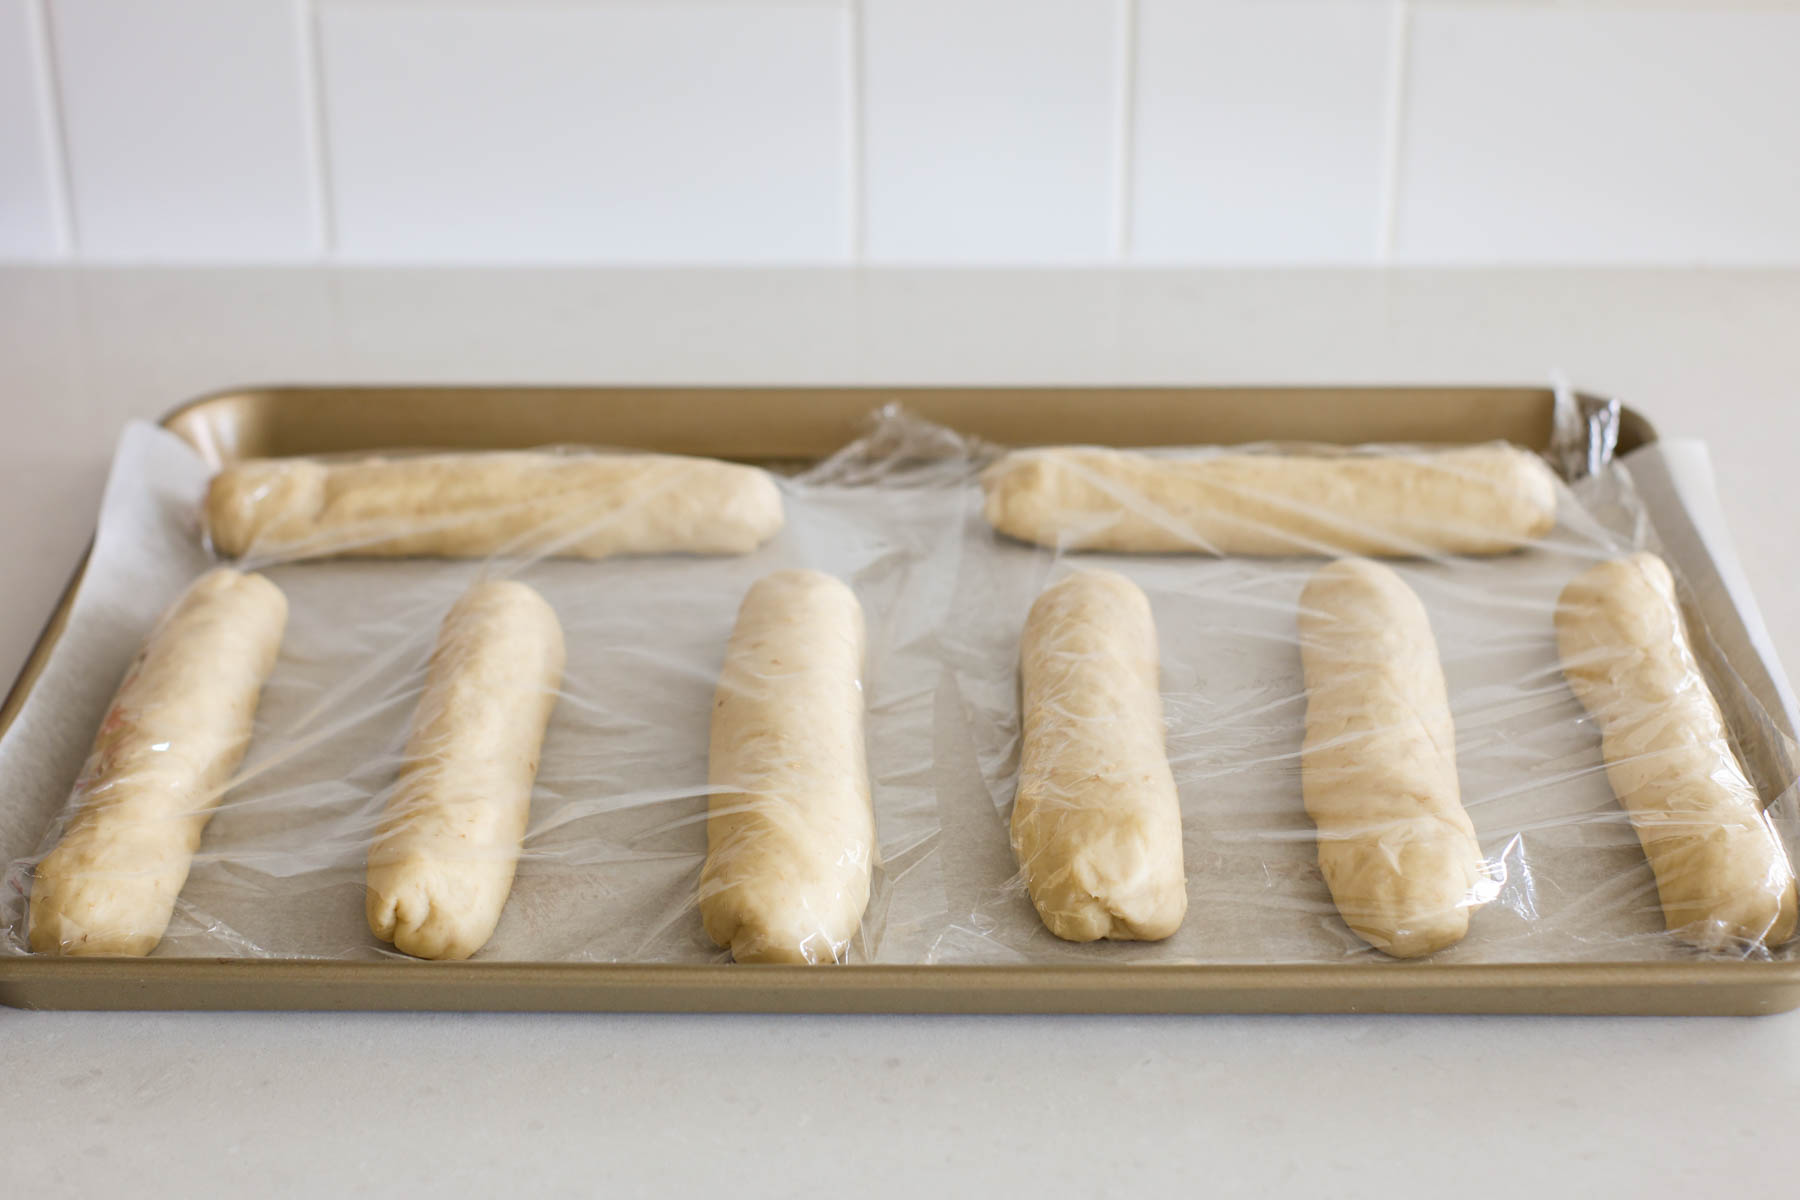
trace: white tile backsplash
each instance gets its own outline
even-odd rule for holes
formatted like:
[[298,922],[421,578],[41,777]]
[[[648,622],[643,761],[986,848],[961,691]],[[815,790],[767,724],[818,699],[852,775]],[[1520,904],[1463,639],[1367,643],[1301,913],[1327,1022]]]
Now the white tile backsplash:
[[1419,8],[1413,18],[1397,219],[1397,254],[1408,262],[1800,262],[1800,12],[1771,10],[1600,8],[1521,9],[1432,5]]
[[1089,262],[1109,259],[1114,251],[1114,146],[1122,81],[1118,74],[1122,0],[864,0],[862,37],[864,161],[867,255],[876,262]]
[[37,0],[0,0],[0,258],[45,259],[58,255],[63,249],[55,174],[57,170],[43,47],[44,40]]
[[0,0],[0,260],[295,262],[962,264],[1800,263],[1800,0],[476,0]]
[[675,262],[840,262],[849,258],[848,17],[841,4],[676,3],[493,6],[324,3],[321,30],[326,134],[339,249],[346,258],[368,260]]
[[1383,142],[1386,135],[1390,32],[1398,6],[1340,0],[1195,2],[1191,0],[1139,0],[1131,257],[1148,262],[1285,263],[1373,262],[1379,256],[1383,211]]
[[301,0],[50,0],[51,36],[67,152],[76,249],[92,259],[280,260],[312,258],[322,251],[302,104]]

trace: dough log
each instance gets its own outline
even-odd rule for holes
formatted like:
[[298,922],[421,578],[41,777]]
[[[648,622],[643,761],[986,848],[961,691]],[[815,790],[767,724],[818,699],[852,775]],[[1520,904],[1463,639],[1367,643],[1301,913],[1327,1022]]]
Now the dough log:
[[1300,596],[1298,618],[1307,700],[1301,781],[1306,809],[1316,826],[1320,868],[1344,922],[1370,945],[1403,959],[1428,954],[1464,938],[1483,877],[1483,857],[1471,822],[1461,804],[1452,721],[1442,669],[1426,612],[1415,594],[1392,569],[1366,560],[1344,559],[1315,572]]
[[1555,612],[1558,645],[1567,682],[1599,726],[1609,782],[1632,822],[1655,876],[1667,927],[1685,940],[1708,949],[1758,940],[1774,947],[1792,938],[1796,923],[1796,884],[1788,859],[1729,743],[1723,716],[1694,658],[1668,567],[1653,554],[1639,553],[1585,570],[1564,589]]
[[405,749],[401,771],[368,858],[366,912],[372,933],[407,954],[430,959],[465,959],[481,948],[494,932],[511,888],[526,826],[542,742],[561,680],[565,657],[562,631],[550,604],[525,584],[503,581],[477,584],[452,607],[441,627]]
[[705,930],[716,944],[729,947],[737,962],[828,963],[843,959],[869,899],[875,832],[864,744],[864,698],[861,681],[865,643],[863,615],[852,590],[832,576],[809,570],[782,570],[762,578],[750,589],[741,605],[716,691],[710,732],[708,848],[697,896]]
[[222,554],[299,558],[329,556],[403,557],[408,556],[475,557],[506,553],[590,558],[655,553],[743,554],[771,538],[784,524],[780,493],[766,471],[711,459],[656,455],[571,455],[495,452],[331,463],[302,459],[250,460],[227,467],[213,478],[206,501],[206,523],[214,546]]
[[1029,613],[1021,642],[1022,758],[1011,827],[1013,848],[1039,916],[1054,935],[1071,941],[1164,939],[1179,929],[1187,906],[1180,807],[1165,749],[1156,633],[1148,600],[1133,582],[1111,571],[1089,570],[1071,576],[1042,592]]
[[163,936],[210,816],[249,745],[259,694],[277,659],[287,615],[287,602],[276,585],[257,575],[219,568],[199,578],[165,615],[142,649],[117,692],[73,792],[74,816],[57,845],[36,867],[29,905],[29,944],[35,952],[71,955],[149,955]]
[[1182,552],[1221,555],[1365,555],[1494,554],[1509,551],[1548,533],[1555,523],[1557,492],[1553,474],[1537,456],[1517,447],[1497,444],[1418,453],[1324,457],[1230,454],[1202,457],[1172,457],[1088,447],[1048,448],[1010,453],[983,473],[986,518],[997,531],[1019,540],[1063,549],[1140,553]]

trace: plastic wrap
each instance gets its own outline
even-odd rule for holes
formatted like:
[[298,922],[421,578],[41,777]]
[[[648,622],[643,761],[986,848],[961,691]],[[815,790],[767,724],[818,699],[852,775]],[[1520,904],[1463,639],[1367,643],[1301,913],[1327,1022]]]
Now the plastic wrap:
[[[365,919],[367,858],[395,789],[440,621],[480,581],[524,582],[550,603],[561,625],[568,657],[546,734],[511,894],[479,958],[518,961],[724,962],[730,955],[706,935],[697,899],[707,850],[708,748],[716,688],[741,601],[756,581],[785,568],[811,568],[849,584],[865,617],[865,743],[877,838],[868,905],[842,959],[902,963],[1390,961],[1345,925],[1319,868],[1318,833],[1303,800],[1301,764],[1307,701],[1296,620],[1301,591],[1326,558],[1072,552],[1000,536],[984,518],[981,475],[1000,451],[891,411],[841,454],[779,480],[785,524],[771,540],[745,555],[558,558],[575,531],[563,518],[545,539],[515,538],[506,557],[242,559],[282,589],[291,612],[279,660],[258,705],[251,744],[205,831],[157,956],[394,957]],[[1469,962],[1654,959],[1701,954],[1666,932],[1652,870],[1604,771],[1598,730],[1563,678],[1553,621],[1559,591],[1588,566],[1657,544],[1626,467],[1582,442],[1579,479],[1555,483],[1556,527],[1520,551],[1474,557],[1440,554],[1385,560],[1423,604],[1439,654],[1452,719],[1460,796],[1482,850],[1467,936],[1433,958]],[[1147,596],[1155,628],[1166,755],[1179,798],[1188,906],[1178,930],[1164,940],[1068,942],[1051,935],[1033,907],[1008,834],[1020,763],[1019,645],[1031,604],[1046,587],[1087,567],[1120,574]],[[187,460],[130,499],[159,511],[171,547],[142,581],[162,605],[211,564],[196,535],[203,471]],[[5,952],[27,953],[25,912],[34,867],[63,831],[73,770],[15,770],[33,783],[18,804],[44,835],[5,872]],[[1781,754],[1744,756],[1791,857],[1799,824],[1787,743]],[[1768,721],[1688,610],[1695,652],[1728,712]],[[116,683],[131,641],[98,619],[79,622],[76,652]],[[1387,455],[1405,448],[1231,447],[1231,454]],[[188,453],[159,431],[142,430],[159,462]],[[1558,453],[1608,420],[1592,412],[1570,425]],[[1739,940],[1713,953],[1769,955],[1761,945]],[[9,738],[0,771],[27,757]],[[96,558],[114,556],[104,525]]]

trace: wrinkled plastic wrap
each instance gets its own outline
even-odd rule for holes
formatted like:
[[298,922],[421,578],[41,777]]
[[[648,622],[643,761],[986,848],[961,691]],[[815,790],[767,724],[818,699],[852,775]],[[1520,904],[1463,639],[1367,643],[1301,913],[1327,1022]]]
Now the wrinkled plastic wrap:
[[[533,551],[482,559],[242,559],[282,588],[290,613],[278,663],[263,691],[249,751],[207,827],[157,956],[396,957],[365,921],[365,864],[393,789],[440,621],[476,581],[520,580],[544,596],[560,620],[568,659],[542,751],[516,878],[484,960],[727,962],[703,928],[696,897],[707,848],[709,728],[720,671],[740,603],[754,582],[782,568],[814,568],[852,587],[866,621],[865,735],[878,845],[868,908],[843,958],[889,963],[1390,962],[1345,926],[1320,873],[1315,828],[1302,802],[1300,761],[1306,709],[1295,605],[1322,558],[1066,552],[1004,538],[984,520],[979,475],[1000,451],[890,411],[842,453],[780,480],[785,526],[750,554],[569,559],[551,553],[571,535],[566,523]],[[1587,566],[1658,543],[1626,468],[1592,443],[1614,416],[1579,413],[1560,433],[1556,528],[1517,553],[1385,559],[1424,603],[1446,678],[1461,795],[1484,858],[1468,935],[1434,960],[1468,962],[1662,959],[1700,954],[1668,934],[1644,850],[1606,780],[1596,728],[1563,679],[1552,621],[1559,591]],[[1157,638],[1165,747],[1179,798],[1188,908],[1178,931],[1162,941],[1069,943],[1050,935],[1029,900],[1007,829],[1020,767],[1019,644],[1029,607],[1045,587],[1086,566],[1118,572],[1148,596]],[[172,434],[140,425],[121,446],[87,583],[51,666],[0,749],[3,951],[23,954],[31,873],[67,822],[69,788],[125,665],[163,608],[213,564],[196,517],[209,472]],[[1741,752],[1791,857],[1800,827],[1788,742],[1730,668],[1688,606],[1694,648],[1734,725],[1749,719],[1780,753]],[[1263,446],[1231,453],[1375,454],[1382,450]],[[1746,943],[1723,952],[1761,957],[1772,952]]]

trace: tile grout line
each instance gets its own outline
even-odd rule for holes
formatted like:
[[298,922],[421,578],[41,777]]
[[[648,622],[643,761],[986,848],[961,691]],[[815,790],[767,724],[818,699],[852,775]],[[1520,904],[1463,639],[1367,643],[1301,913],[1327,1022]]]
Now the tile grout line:
[[1134,188],[1132,179],[1135,162],[1135,141],[1138,10],[1137,0],[1120,0],[1116,54],[1116,64],[1119,80],[1115,109],[1114,152],[1114,225],[1112,236],[1113,260],[1120,265],[1130,260],[1132,249]]
[[1385,102],[1380,189],[1379,226],[1376,232],[1376,260],[1381,265],[1391,265],[1398,234],[1405,113],[1407,103],[1411,17],[1409,0],[1394,0],[1390,8],[1388,48],[1388,75]]
[[78,257],[79,232],[74,209],[73,184],[66,124],[61,97],[60,74],[57,70],[48,0],[32,0],[27,9],[33,51],[38,59],[37,88],[42,109],[39,134],[50,157],[49,183],[57,259]]
[[329,133],[324,100],[319,11],[316,0],[299,0],[297,7],[302,120],[309,157],[318,259],[329,261],[336,256],[337,229],[329,152]]
[[864,0],[850,0],[847,9],[846,31],[847,51],[845,60],[847,113],[844,134],[845,138],[847,182],[846,193],[846,233],[848,253],[851,265],[862,266],[866,255],[866,201],[864,72]]

